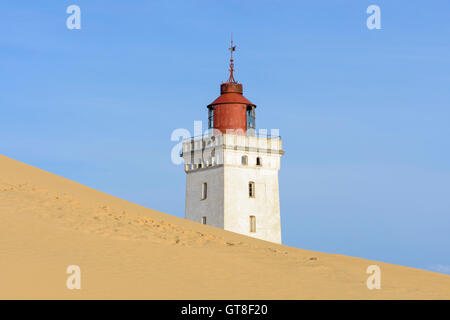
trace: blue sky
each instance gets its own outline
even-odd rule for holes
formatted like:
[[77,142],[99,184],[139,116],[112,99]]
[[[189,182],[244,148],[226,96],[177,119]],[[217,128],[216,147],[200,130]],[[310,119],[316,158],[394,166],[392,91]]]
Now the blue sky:
[[[446,1],[184,1],[7,1],[0,2],[0,153],[74,180],[113,195],[180,217],[184,215],[185,175],[182,167],[171,163],[170,154],[175,144],[170,138],[172,131],[178,128],[193,130],[193,120],[207,120],[207,105],[219,95],[219,84],[227,79],[228,48],[231,31],[238,46],[235,63],[237,80],[244,84],[245,96],[257,105],[256,123],[259,128],[279,128],[285,150],[280,173],[280,189],[283,241],[287,245],[308,249],[343,254],[450,273],[450,41],[450,3]],[[381,7],[381,30],[368,30],[366,8],[373,3]],[[71,3],[81,7],[81,30],[68,30],[66,9]]]

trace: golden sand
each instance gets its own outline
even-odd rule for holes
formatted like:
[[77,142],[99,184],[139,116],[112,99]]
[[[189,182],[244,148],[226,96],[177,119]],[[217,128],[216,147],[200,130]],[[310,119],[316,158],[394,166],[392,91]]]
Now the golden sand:
[[[0,299],[450,299],[450,276],[422,270],[340,255],[322,253],[274,244],[192,222],[131,203],[0,155]],[[66,286],[68,265],[78,265],[81,270],[81,290],[69,290]],[[381,289],[369,290],[366,285],[368,265],[378,265],[381,269]]]

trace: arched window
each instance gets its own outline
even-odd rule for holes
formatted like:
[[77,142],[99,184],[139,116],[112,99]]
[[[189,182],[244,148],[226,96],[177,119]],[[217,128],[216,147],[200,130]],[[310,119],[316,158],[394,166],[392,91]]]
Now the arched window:
[[256,217],[254,216],[250,216],[250,232],[252,233],[256,232]]
[[243,155],[241,159],[242,166],[243,165],[247,165],[248,163],[248,157],[245,155]]
[[254,198],[255,196],[255,183],[251,181],[249,183],[249,197]]
[[257,157],[256,160],[256,165],[258,166],[262,166],[262,161],[261,157]]

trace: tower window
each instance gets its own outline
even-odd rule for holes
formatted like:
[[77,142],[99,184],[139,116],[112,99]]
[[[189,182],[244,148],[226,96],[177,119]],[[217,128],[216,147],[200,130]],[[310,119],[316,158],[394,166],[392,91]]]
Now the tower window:
[[254,216],[250,216],[250,232],[255,233],[256,231],[256,217]]
[[261,157],[257,157],[256,160],[256,165],[258,166],[262,166],[262,161]]
[[248,158],[245,154],[243,157],[242,155],[241,161],[242,165],[247,165],[248,163]]
[[205,200],[207,197],[207,183],[205,182],[206,183],[202,183],[201,196],[201,200]]
[[249,182],[249,197],[254,198],[255,196],[255,183],[253,182]]
[[201,220],[201,223],[205,225],[206,225],[206,216],[203,216]]

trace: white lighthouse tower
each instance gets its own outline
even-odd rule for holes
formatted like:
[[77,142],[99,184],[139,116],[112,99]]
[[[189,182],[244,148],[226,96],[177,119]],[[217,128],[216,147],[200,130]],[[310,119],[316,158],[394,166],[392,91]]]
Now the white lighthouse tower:
[[184,159],[186,176],[186,197],[185,218],[194,221],[253,237],[281,244],[281,233],[278,174],[280,167],[280,158],[283,153],[281,137],[255,134],[255,105],[243,96],[242,84],[237,83],[234,78],[233,52],[236,47],[231,43],[230,75],[228,80],[221,84],[221,95],[208,106],[210,134],[189,139],[183,142],[183,150],[181,155]]

